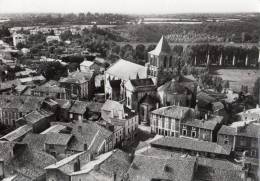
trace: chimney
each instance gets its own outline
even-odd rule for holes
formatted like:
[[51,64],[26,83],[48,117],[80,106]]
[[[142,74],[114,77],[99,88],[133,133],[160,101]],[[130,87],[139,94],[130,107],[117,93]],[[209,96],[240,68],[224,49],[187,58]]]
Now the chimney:
[[113,118],[114,118],[114,110],[112,109],[110,113],[110,117]]
[[159,107],[159,103],[156,103],[156,109],[160,108]]
[[2,159],[0,159],[0,179],[1,181],[4,177],[4,160]]
[[258,103],[256,106],[256,109],[259,109],[260,108]]
[[117,175],[116,172],[113,172],[113,181],[117,181],[116,180]]
[[205,120],[209,119],[208,118],[208,114],[205,114]]

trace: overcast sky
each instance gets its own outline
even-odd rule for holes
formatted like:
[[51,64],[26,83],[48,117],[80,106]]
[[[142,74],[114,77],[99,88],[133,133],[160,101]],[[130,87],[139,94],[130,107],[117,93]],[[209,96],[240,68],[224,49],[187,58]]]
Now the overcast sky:
[[49,12],[68,13],[72,12],[76,13],[81,12],[108,12],[117,13],[140,14],[149,14],[153,13],[157,14],[172,13],[179,13],[186,12],[190,13],[203,12],[260,12],[260,0],[0,0],[0,13],[31,12]]

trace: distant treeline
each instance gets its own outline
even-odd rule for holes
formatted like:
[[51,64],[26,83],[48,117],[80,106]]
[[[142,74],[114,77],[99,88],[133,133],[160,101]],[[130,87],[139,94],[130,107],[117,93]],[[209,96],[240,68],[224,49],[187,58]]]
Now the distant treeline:
[[4,23],[9,26],[8,27],[20,26],[24,26],[55,25],[62,25],[67,24],[65,25],[75,24],[80,25],[93,24],[97,24],[108,25],[113,24],[118,25],[125,24],[126,22],[134,20],[134,18],[130,16],[126,15],[119,14],[105,13],[93,13],[87,12],[89,13],[82,13],[76,14],[72,13],[68,14],[23,14],[19,16],[11,17],[9,22]]
[[121,31],[126,35],[128,39],[137,41],[138,42],[156,42],[160,39],[161,35],[165,35],[170,43],[185,42],[225,42],[254,43],[259,42],[260,30],[260,25],[259,16],[257,17],[253,17],[242,21],[232,22],[204,22],[201,24],[151,24],[129,25],[121,27]]

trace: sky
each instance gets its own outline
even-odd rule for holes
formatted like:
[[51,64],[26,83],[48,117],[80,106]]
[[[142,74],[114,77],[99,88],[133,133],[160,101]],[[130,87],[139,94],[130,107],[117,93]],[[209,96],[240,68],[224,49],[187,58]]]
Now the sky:
[[136,14],[163,14],[186,13],[198,13],[209,12],[220,13],[225,12],[229,13],[236,12],[260,12],[260,0],[0,0],[0,13],[68,13],[90,12],[107,13],[113,13]]

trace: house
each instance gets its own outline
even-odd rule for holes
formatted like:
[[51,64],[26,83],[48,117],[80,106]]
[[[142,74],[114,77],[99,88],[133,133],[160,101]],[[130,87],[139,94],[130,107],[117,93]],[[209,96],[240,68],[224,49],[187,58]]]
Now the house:
[[151,133],[152,133],[161,135],[179,137],[181,133],[180,132],[180,126],[182,122],[186,122],[188,120],[192,120],[194,117],[194,110],[190,108],[186,107],[176,106],[169,106],[167,107],[163,107],[155,110],[151,112],[150,117],[151,123],[150,121]]
[[196,101],[197,88],[197,84],[195,78],[191,75],[186,76],[180,75],[158,87],[157,91],[160,98],[161,105],[163,106],[178,105],[186,107],[195,107]]
[[50,97],[60,99],[68,99],[68,96],[65,88],[61,87],[60,88],[60,83],[56,81],[52,80],[49,81],[31,90],[31,95],[33,96]]
[[70,98],[77,99],[91,99],[92,95],[93,95],[94,85],[94,75],[92,71],[86,72],[80,72],[76,71],[69,74],[68,77],[64,78],[61,78],[60,82],[60,86],[64,88],[68,91]]
[[84,60],[81,64],[80,62],[80,71],[83,72],[88,72],[92,70],[92,65],[93,67],[94,63],[93,61]]
[[94,155],[98,155],[109,151],[113,149],[114,148],[113,139],[113,133],[107,129],[101,126],[94,122],[90,121],[87,121],[83,123],[68,123],[60,122],[54,123],[51,125],[57,124],[66,126],[66,128],[59,133],[72,134],[73,136],[68,146],[67,153],[76,153],[84,151],[89,151],[94,157]]
[[75,100],[77,101],[72,101],[71,108],[70,106],[69,112],[69,116],[70,120],[74,121],[78,121],[82,122],[85,116],[84,116],[87,110],[88,104],[87,102],[83,101],[79,101]]
[[38,151],[30,149],[27,144],[4,141],[0,141],[0,166],[3,174],[1,176],[0,174],[0,178],[4,178],[7,179],[12,178],[12,181],[31,180],[37,180],[42,181],[46,179],[45,174],[45,170],[43,169],[47,166],[56,162],[56,159],[52,156],[42,151]]
[[72,138],[72,136],[71,134],[55,133],[47,133],[46,135],[46,139],[44,143],[44,150],[48,153],[54,156],[55,157],[60,154],[66,154],[68,149],[68,146]]
[[223,117],[219,116],[209,115],[210,116],[206,116],[205,119],[200,119],[202,120],[197,119],[189,120],[181,122],[180,128],[181,132],[181,137],[193,138],[195,139],[213,142],[216,142],[217,140],[217,133],[221,126],[223,122]]
[[120,100],[125,98],[125,84],[128,80],[133,79],[135,79],[139,77],[140,79],[147,78],[147,72],[146,67],[121,59],[120,59],[108,68],[105,72],[105,89],[106,99],[112,99],[111,95],[108,89],[112,88],[111,87],[110,84],[110,80],[121,80],[120,95],[121,96],[117,99]]
[[93,180],[104,181],[104,180],[111,181],[119,181],[123,180],[125,174],[130,166],[130,162],[127,154],[120,150],[114,150],[107,153],[100,155],[95,158],[88,157],[86,152],[80,153],[73,155],[45,168],[46,170],[47,179],[54,179],[56,180],[61,179],[64,181]]
[[222,146],[216,143],[191,139],[184,138],[170,137],[164,137],[156,140],[150,143],[152,146],[157,148],[169,150],[177,152],[184,153],[195,156],[198,155],[205,157],[214,158],[227,158],[230,156],[231,152],[231,147],[227,145],[228,146]]
[[148,63],[146,64],[148,77],[153,79],[156,85],[160,86],[170,79],[174,76],[173,72],[175,67],[174,66],[173,53],[165,37],[163,35],[154,50],[148,52]]
[[60,42],[61,40],[59,36],[48,36],[47,35],[46,40],[47,43],[55,41]]
[[15,123],[16,120],[29,113],[33,111],[41,108],[42,103],[44,100],[44,98],[42,97],[22,96],[8,95],[2,96],[4,95],[0,96],[0,122],[5,125],[16,126]]
[[217,143],[224,146],[226,145],[231,146],[233,152],[234,151],[235,151],[237,155],[242,155],[243,152],[246,152],[246,156],[258,158],[259,147],[258,142],[259,144],[259,135],[260,127],[259,123],[250,123],[242,122],[242,124],[238,124],[236,123],[232,125],[229,126],[223,125],[218,132]]
[[19,34],[15,33],[14,35],[13,33],[13,44],[15,48],[18,44],[21,44],[19,43],[24,44],[26,43],[26,39],[25,35],[21,34]]
[[138,125],[138,115],[133,111],[128,108],[122,104],[118,102],[110,100],[107,100],[104,104],[101,109],[101,116],[105,121],[108,125],[112,125],[113,129],[112,128],[114,135],[114,142],[116,145],[120,145],[122,146],[126,145],[129,141],[133,141],[135,137]]
[[56,111],[57,119],[57,121],[61,120],[62,121],[67,122],[71,119],[69,119],[70,114],[69,111],[72,104],[72,101],[63,99],[55,99],[55,103],[56,101],[58,105],[57,113]]
[[226,97],[221,97],[222,95],[215,94],[212,92],[205,91],[201,91],[197,93],[197,103],[195,109],[196,109],[196,113],[201,117],[205,117],[205,114],[212,114],[216,115],[223,116],[225,121],[227,121],[227,112],[226,112],[224,104],[222,102],[225,98]]

